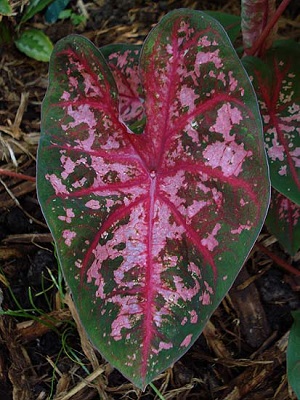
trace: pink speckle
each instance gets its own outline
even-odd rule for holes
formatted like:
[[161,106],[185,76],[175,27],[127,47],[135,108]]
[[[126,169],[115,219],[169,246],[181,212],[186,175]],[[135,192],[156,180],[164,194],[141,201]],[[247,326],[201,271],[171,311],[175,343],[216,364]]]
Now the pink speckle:
[[280,176],[286,176],[287,174],[287,165],[283,165],[285,166],[281,166],[278,173]]
[[188,347],[191,342],[192,336],[192,334],[188,334],[190,335],[187,335],[185,339],[181,342],[180,347]]
[[71,223],[72,219],[75,215],[72,209],[70,208],[65,209],[64,207],[65,213],[66,211],[66,216],[58,216],[58,220],[59,219],[66,222],[67,223]]
[[132,325],[131,323],[128,315],[119,315],[113,322],[111,326],[112,329],[111,334],[115,341],[118,341],[122,339],[121,331],[123,328],[127,329],[131,329]]
[[[131,330],[134,325],[136,321],[141,319],[143,309],[137,297],[133,295],[123,295],[125,296],[118,295],[110,297],[107,301],[117,305],[120,307],[119,311],[116,318],[111,325],[111,336],[117,341],[122,339],[122,335],[121,330],[126,329]],[[129,333],[125,331],[124,334],[124,338]]]
[[195,310],[193,310],[189,312],[190,314],[190,321],[192,324],[196,324],[198,321],[198,316]]
[[225,87],[226,85],[225,73],[222,71],[218,74],[217,79],[222,82]]
[[45,177],[51,184],[54,190],[56,195],[63,194],[69,194],[69,193],[66,186],[63,184],[62,183],[61,179],[59,178],[54,174],[46,174]]
[[174,276],[173,278],[175,285],[177,294],[185,301],[189,301],[199,292],[200,286],[198,280],[194,279],[195,284],[194,287],[188,288],[184,285],[184,282],[182,278],[178,276]]
[[221,224],[217,223],[210,234],[205,238],[202,239],[201,242],[202,245],[207,247],[209,249],[207,250],[213,251],[215,248],[219,243],[215,238],[215,237],[220,229],[221,229]]
[[231,71],[230,70],[228,75],[229,77],[229,89],[230,91],[234,91],[236,88],[238,83],[236,79],[233,76],[233,72]]
[[77,78],[76,78],[72,76],[70,76],[69,79],[70,86],[76,89],[77,89],[78,85],[78,81]]
[[199,43],[198,41],[199,46],[206,47],[207,47],[211,46],[211,42],[208,38],[207,36],[204,36],[200,38]]
[[201,66],[201,64],[205,64],[209,62],[212,62],[217,69],[221,68],[223,65],[221,58],[219,56],[219,49],[216,50],[212,52],[199,52],[196,57],[195,66],[195,71],[197,75],[198,76],[199,76],[199,72],[197,73],[199,70],[199,66]]
[[199,278],[201,278],[201,272],[198,266],[192,262],[190,262],[188,266],[188,271],[192,273],[193,274],[194,274]]
[[184,317],[182,321],[181,320],[181,325],[184,326],[187,322],[188,321],[187,317]]
[[181,88],[179,95],[179,97],[182,107],[188,107],[188,109],[190,112],[194,110],[195,106],[195,102],[199,97],[199,96],[195,94],[194,90],[186,85],[183,85]]
[[101,206],[98,200],[89,200],[86,204],[85,202],[85,206],[92,209],[96,210],[101,208]]
[[77,236],[77,233],[69,230],[64,230],[62,233],[62,235],[65,240],[65,244],[69,247],[71,246],[71,243],[73,239]]
[[234,124],[238,125],[243,119],[242,115],[239,109],[235,107],[230,107],[232,106],[228,103],[222,105],[221,109],[218,109],[216,122],[209,130],[211,132],[216,132],[222,134],[226,142],[230,142],[235,139],[235,135],[230,136],[231,129],[232,129]]
[[88,127],[91,128],[95,127],[97,124],[94,113],[91,109],[91,107],[87,104],[83,104],[76,107],[78,108],[73,109],[73,108],[70,104],[67,108],[67,114],[72,117],[74,121],[69,123],[68,125],[71,129],[81,124],[87,124]]
[[244,148],[244,143],[238,144],[234,142],[227,145],[225,142],[215,142],[212,144],[207,146],[203,153],[204,157],[208,160],[204,164],[213,168],[220,167],[222,171],[226,177],[233,175],[238,176],[242,170],[242,165],[246,158],[252,156],[252,151],[246,151]]
[[60,159],[62,167],[64,168],[64,170],[61,174],[61,175],[63,179],[67,179],[69,175],[69,174],[73,173],[75,168],[76,164],[71,158],[64,155],[62,155]]
[[208,292],[204,291],[202,295],[201,295],[199,299],[203,306],[204,305],[209,305],[210,303],[210,294]]
[[69,101],[70,97],[70,93],[66,91],[64,91],[62,97],[61,95],[61,100]]
[[167,343],[162,341],[159,344],[159,351],[162,350],[167,350],[173,347],[173,344],[171,342]]
[[244,200],[242,197],[240,200],[240,203],[241,207],[245,207],[244,206],[249,204],[249,202]]
[[300,147],[297,147],[296,149],[290,152],[290,154],[295,164],[296,169],[297,168],[300,168]]
[[283,161],[284,159],[284,149],[283,145],[280,145],[274,137],[272,140],[272,146],[268,148],[267,153],[268,151],[268,155],[271,160],[276,161],[277,158],[279,161]]
[[242,232],[242,231],[246,230],[250,230],[252,227],[253,226],[249,223],[248,225],[244,224],[240,225],[237,229],[232,229],[231,232],[233,234],[241,234]]

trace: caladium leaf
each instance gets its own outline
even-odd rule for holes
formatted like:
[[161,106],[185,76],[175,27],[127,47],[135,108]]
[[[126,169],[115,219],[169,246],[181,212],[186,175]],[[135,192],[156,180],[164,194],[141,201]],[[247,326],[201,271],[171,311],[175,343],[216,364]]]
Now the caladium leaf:
[[[179,10],[168,13],[148,36],[142,49],[138,67],[133,59],[132,50],[107,54],[112,71],[101,52],[83,37],[69,36],[56,45],[50,63],[50,83],[42,108],[42,133],[38,153],[38,195],[44,214],[55,240],[59,259],[83,324],[91,340],[103,356],[139,387],[143,388],[161,371],[182,356],[198,337],[208,319],[228,290],[255,241],[265,218],[269,195],[268,171],[264,153],[261,121],[253,88],[225,32],[218,22],[203,13],[189,10]],[[129,92],[133,102],[132,115],[146,120],[143,134],[132,133],[130,110],[124,99]]]
[[266,221],[267,228],[278,240],[288,253],[293,256],[300,248],[300,207],[283,195],[275,190],[273,190],[272,193],[270,206]]
[[[243,40],[244,49],[246,54],[250,54],[248,52],[260,37],[264,29],[273,16],[275,12],[276,8],[276,0],[241,0],[241,24]],[[277,29],[277,24],[275,24],[269,34],[267,39],[263,41],[262,46],[258,49],[257,53],[261,55],[269,48],[272,46]]]
[[292,41],[279,41],[277,45],[268,51],[262,60],[254,57],[244,57],[243,62],[249,74],[253,79],[253,84],[257,94],[264,123],[264,128],[265,144],[269,161],[271,180],[272,185],[275,189],[283,194],[296,204],[300,205],[300,78],[300,45]]

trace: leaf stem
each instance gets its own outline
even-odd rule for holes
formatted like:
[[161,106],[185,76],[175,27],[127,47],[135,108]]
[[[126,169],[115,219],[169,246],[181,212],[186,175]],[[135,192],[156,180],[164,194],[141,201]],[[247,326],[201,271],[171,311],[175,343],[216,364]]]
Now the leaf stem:
[[260,243],[256,243],[256,247],[265,254],[272,259],[275,263],[286,271],[293,274],[297,276],[300,276],[300,271],[294,267],[292,266],[281,258],[276,255]]
[[153,383],[150,383],[149,385],[161,400],[165,400],[164,396],[163,396]]
[[246,55],[253,56],[257,53],[264,42],[268,36],[271,30],[277,22],[280,17],[290,2],[292,0],[283,0],[270,20],[265,27],[263,31],[258,39],[250,49],[245,49],[245,51]]

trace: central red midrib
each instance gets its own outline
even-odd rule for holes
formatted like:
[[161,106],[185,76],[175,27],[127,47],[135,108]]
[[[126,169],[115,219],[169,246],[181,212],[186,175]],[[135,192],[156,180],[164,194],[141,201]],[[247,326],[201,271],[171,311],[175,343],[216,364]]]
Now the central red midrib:
[[143,336],[142,358],[141,371],[141,375],[144,379],[146,377],[148,365],[148,361],[150,350],[151,342],[153,335],[153,329],[152,325],[153,319],[153,302],[154,298],[153,275],[153,269],[154,269],[152,253],[153,237],[154,211],[154,207],[156,192],[156,177],[150,177],[151,180],[150,185],[149,197],[148,210],[148,229],[147,252],[147,265],[145,279],[144,299],[145,299],[144,313]]

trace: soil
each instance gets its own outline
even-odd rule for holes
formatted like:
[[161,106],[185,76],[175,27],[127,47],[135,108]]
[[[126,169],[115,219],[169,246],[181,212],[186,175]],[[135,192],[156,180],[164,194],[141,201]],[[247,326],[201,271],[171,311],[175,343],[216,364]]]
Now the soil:
[[[89,344],[78,322],[72,301],[62,280],[55,256],[51,237],[38,204],[35,188],[35,160],[40,128],[40,108],[47,86],[47,64],[30,59],[18,51],[13,44],[7,42],[0,50],[0,188],[0,311],[0,400],[10,400],[149,399],[159,398],[150,386],[143,392],[136,388],[106,362]],[[202,335],[187,353],[169,369],[160,375],[154,383],[165,399],[248,400],[274,399],[279,400],[296,399],[287,383],[285,355],[289,330],[293,321],[291,311],[300,308],[300,279],[279,265],[291,265],[300,271],[300,252],[293,258],[287,255],[272,235],[264,228],[258,240],[261,246],[255,246],[232,288],[213,315]],[[202,10],[211,9],[239,14],[240,10],[239,1],[190,1],[94,0],[88,3],[72,1],[69,6],[76,12],[88,12],[87,24],[75,27],[69,20],[46,24],[42,12],[27,22],[28,26],[43,29],[54,43],[62,37],[75,32],[85,35],[98,46],[118,42],[141,43],[153,25],[167,12],[175,8],[188,7]],[[299,3],[293,1],[280,21],[280,36],[300,39]],[[14,1],[16,15],[5,19],[5,25],[14,28],[22,15],[22,8],[26,1]]]

